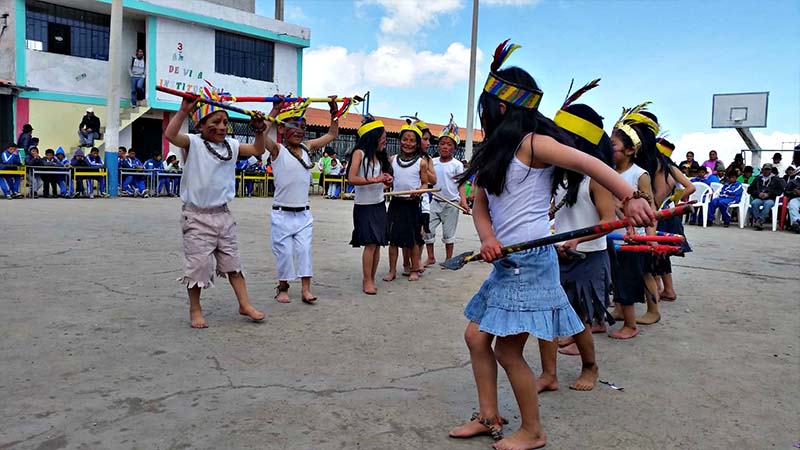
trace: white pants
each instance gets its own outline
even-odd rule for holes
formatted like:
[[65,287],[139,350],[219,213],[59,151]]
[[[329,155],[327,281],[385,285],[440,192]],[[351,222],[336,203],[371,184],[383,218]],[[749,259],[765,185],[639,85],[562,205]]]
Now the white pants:
[[277,210],[271,210],[271,239],[272,249],[276,259],[276,269],[279,281],[288,281],[313,276],[311,250],[313,223],[313,218],[309,210],[298,212],[292,212]]
[[430,234],[425,234],[424,239],[426,244],[434,244],[436,235],[436,230],[441,224],[443,237],[442,241],[446,244],[453,244],[457,240],[455,238],[460,211],[453,206],[443,202],[432,200],[430,206],[430,219],[429,224]]

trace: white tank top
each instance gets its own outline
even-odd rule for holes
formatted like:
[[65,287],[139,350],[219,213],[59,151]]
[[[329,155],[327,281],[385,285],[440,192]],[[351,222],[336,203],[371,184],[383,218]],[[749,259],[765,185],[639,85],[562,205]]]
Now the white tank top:
[[[383,183],[373,183],[373,184],[354,186],[354,203],[358,205],[371,205],[384,202],[384,194],[383,196],[384,187]],[[364,154],[362,150],[354,150],[361,153],[362,157],[362,161],[356,174],[360,177],[369,178],[375,178],[381,175],[380,161],[374,161],[370,166],[369,174],[366,173],[366,165],[367,161],[363,160]]]
[[399,158],[397,155],[392,161],[393,173],[393,191],[402,191],[419,189],[421,185],[420,168],[421,162],[421,158],[418,158],[410,167],[401,167],[398,162]]
[[[305,207],[308,203],[308,192],[311,181],[311,170],[304,167],[290,152],[290,150],[280,143],[277,157],[272,162],[275,190],[273,205],[288,207]],[[311,161],[307,151],[303,148],[302,154],[302,158],[310,167]]]
[[[640,177],[648,171],[642,168],[635,164],[634,164],[624,172],[620,173],[620,175],[628,184],[632,186],[634,190],[638,190],[639,188],[638,182]],[[645,227],[636,227],[635,230],[637,234],[645,234]]]
[[[561,233],[599,224],[600,217],[594,204],[591,199],[590,188],[591,179],[586,175],[579,186],[576,203],[571,206],[566,204],[555,213],[555,233]],[[577,247],[577,251],[587,252],[602,251],[606,250],[607,242],[605,237],[601,237],[593,240],[580,243]],[[559,185],[554,199],[556,206],[560,203],[567,193],[568,190]]]
[[541,169],[529,167],[523,163],[515,156],[510,163],[506,173],[506,180],[503,193],[498,196],[487,193],[489,208],[496,239],[503,245],[509,245],[549,236],[549,211],[551,194],[552,166]]
[[[209,208],[223,205],[233,200],[236,192],[235,168],[239,152],[239,141],[225,137],[232,151],[231,159],[225,161],[221,160],[207,149],[203,139],[198,135],[189,134],[189,140],[190,144],[188,154],[184,152],[183,176],[181,180],[180,196],[183,203],[193,205],[200,208]],[[227,156],[227,150],[224,144],[216,144],[208,142],[211,148],[223,157]]]

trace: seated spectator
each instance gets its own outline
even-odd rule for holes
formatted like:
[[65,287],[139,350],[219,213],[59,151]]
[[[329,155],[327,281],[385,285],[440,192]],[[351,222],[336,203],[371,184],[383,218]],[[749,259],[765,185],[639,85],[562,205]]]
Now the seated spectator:
[[691,179],[692,182],[700,182],[709,185],[713,182],[719,182],[719,178],[716,175],[708,173],[708,169],[704,166],[700,166],[697,170],[697,176]]
[[751,197],[750,208],[754,223],[754,229],[758,230],[762,230],[768,215],[774,205],[776,197],[782,194],[783,190],[778,177],[773,176],[771,164],[767,163],[762,166],[761,174],[747,190]]
[[[163,157],[160,151],[151,158],[146,161],[143,165],[144,169],[151,171],[148,176],[149,180],[149,186],[156,186],[157,173],[163,170]],[[158,196],[158,193],[155,194]]]
[[[149,193],[146,187],[145,179],[145,175],[128,175],[123,182],[123,187],[130,196],[147,198],[149,197]],[[143,170],[143,165],[140,160],[136,157],[136,153],[135,149],[131,148],[127,151],[127,157],[125,161],[125,168],[134,170],[138,169]]]
[[795,167],[791,166],[790,166],[786,168],[784,176],[782,177],[785,183],[788,183],[794,176],[796,172],[796,171]]
[[[178,196],[180,184],[180,177],[164,177],[160,180],[156,195],[160,197],[162,188],[166,190],[166,195],[170,197]],[[169,154],[164,165],[164,172],[177,173],[181,172],[178,160],[175,154]]]
[[[64,177],[59,176],[61,175],[48,174],[42,175],[43,187],[43,198],[49,198],[51,197],[50,193],[52,189],[52,197],[58,197],[57,185],[59,180]],[[46,149],[45,156],[41,161],[41,165],[48,167],[61,167],[61,163],[55,158],[55,153],[53,149]]]
[[[333,157],[331,160],[330,165],[328,169],[328,177],[342,177],[342,168],[337,158]],[[341,192],[341,183],[329,183],[326,198],[331,198],[335,199],[340,197]]]
[[717,153],[714,149],[709,152],[709,159],[705,161],[705,162],[701,165],[706,167],[709,171],[714,171],[718,162],[723,162],[717,158]]
[[773,166],[771,170],[772,174],[777,180],[780,184],[781,186],[781,190],[783,190],[784,189],[786,185],[786,181],[780,176],[780,172],[777,167]]
[[698,162],[694,158],[694,153],[690,150],[686,155],[686,160],[682,161],[680,164],[681,169],[686,168],[686,172],[683,172],[688,174],[690,171],[697,170],[700,166]]
[[236,175],[236,179],[235,192],[238,197],[240,192],[241,187],[240,185],[241,179],[240,175],[242,175],[246,170],[249,164],[248,159],[241,159],[236,162],[235,168]]
[[[38,147],[32,146],[29,150],[26,156],[25,161],[25,165],[29,167],[42,165],[42,159],[39,155]],[[38,198],[38,192],[42,187],[43,183],[42,178],[39,174],[34,177],[28,177],[31,179],[30,186],[30,197],[34,198]]]
[[[20,187],[21,177],[17,175],[4,175],[0,177],[0,189],[2,189],[6,199],[21,198],[23,197],[19,191]],[[0,155],[0,166],[5,166],[3,169],[12,170],[22,165],[22,162],[19,156],[17,144],[12,141]]]
[[741,183],[751,185],[755,180],[756,176],[753,174],[754,170],[752,166],[745,166],[742,174],[736,179]]
[[726,179],[725,172],[726,174],[726,169],[724,165],[720,162],[718,162],[715,168],[715,173],[717,177],[720,181],[717,182],[722,182]]
[[[99,149],[93,146],[90,152],[86,159],[89,164],[89,166],[94,167],[99,169],[104,167],[103,161],[99,155]],[[109,196],[106,191],[106,177],[97,177],[99,192],[99,197],[108,198]],[[93,179],[87,178],[89,198],[94,198],[93,189]]]
[[727,173],[735,171],[740,174],[744,172],[745,165],[743,157],[741,154],[735,154],[734,160],[731,164],[726,170],[726,176],[723,178],[727,178]]
[[719,193],[711,199],[708,215],[708,226],[713,225],[716,211],[718,208],[721,212],[723,223],[723,227],[729,227],[731,220],[728,209],[731,204],[736,204],[740,202],[744,191],[741,182],[737,181],[737,172],[732,172],[727,175],[726,183]]
[[782,154],[778,152],[775,152],[772,158],[773,164],[771,166],[777,170],[779,175],[784,171],[784,166],[782,163]]
[[78,133],[81,147],[90,147],[94,146],[94,140],[99,138],[100,125],[100,121],[99,117],[95,116],[92,108],[87,108],[86,113],[83,117],[79,127]]
[[[249,164],[245,170],[246,173],[253,174],[265,174],[266,170],[263,165],[263,162],[259,159],[255,157],[251,157],[247,160]],[[248,180],[245,184],[246,196],[251,198],[253,193],[254,187],[254,180]]]
[[795,232],[800,234],[800,175],[794,175],[788,182],[784,190],[785,197],[789,199],[788,206],[790,228],[792,228]]
[[[70,164],[73,168],[78,167],[91,167],[89,163],[86,159],[83,150],[79,148],[75,152]],[[82,196],[86,196],[86,191],[84,185],[85,179],[77,179],[74,188],[73,186],[74,192],[72,192],[72,198],[77,198]]]
[[[68,173],[63,177],[59,177],[58,186],[59,184],[60,196],[63,198],[67,198],[71,196],[71,178]],[[56,150],[55,155],[56,159],[60,165],[64,168],[69,169],[71,168],[70,160],[66,158],[63,148],[60,147]]]

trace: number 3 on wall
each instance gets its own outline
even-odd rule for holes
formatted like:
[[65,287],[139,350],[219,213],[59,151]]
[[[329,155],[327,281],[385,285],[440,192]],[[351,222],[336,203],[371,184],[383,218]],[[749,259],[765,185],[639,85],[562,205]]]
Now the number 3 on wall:
[[177,49],[179,52],[182,51],[183,46],[181,42],[178,42],[177,47]]

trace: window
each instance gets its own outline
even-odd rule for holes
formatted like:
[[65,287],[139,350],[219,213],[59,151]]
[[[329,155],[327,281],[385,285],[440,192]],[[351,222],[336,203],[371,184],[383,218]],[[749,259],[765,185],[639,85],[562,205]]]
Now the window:
[[274,43],[272,42],[243,36],[220,31],[216,31],[215,56],[215,69],[217,73],[272,82],[274,74]]
[[28,49],[107,61],[110,35],[110,16],[38,1],[29,1],[26,6],[26,45]]

